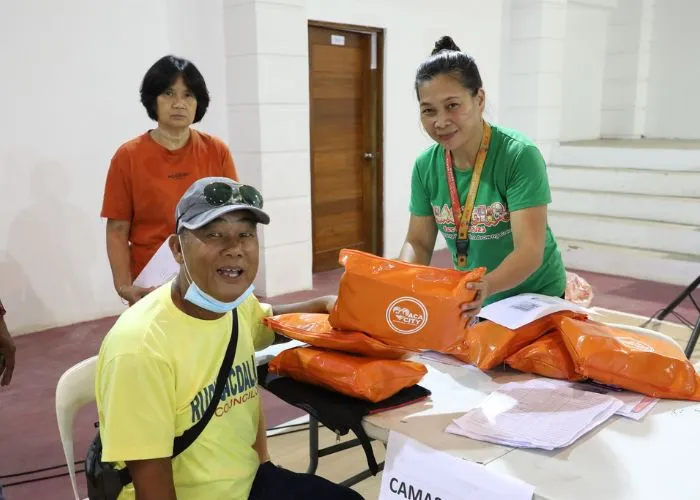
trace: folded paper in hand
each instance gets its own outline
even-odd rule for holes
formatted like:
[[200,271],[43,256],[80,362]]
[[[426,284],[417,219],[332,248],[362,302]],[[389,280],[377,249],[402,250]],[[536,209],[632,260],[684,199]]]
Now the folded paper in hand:
[[478,316],[510,329],[514,330],[530,323],[542,317],[561,311],[572,311],[586,314],[590,311],[583,307],[558,297],[545,296],[540,294],[527,293],[510,297],[493,303],[486,306],[479,312]]
[[157,287],[162,285],[169,281],[176,275],[179,270],[179,265],[174,258],[167,239],[157,251],[134,281],[133,285],[145,288]]
[[447,432],[465,436],[473,439],[522,448],[536,448],[551,450],[568,446],[588,432],[603,423],[616,413],[623,405],[622,401],[610,395],[576,389],[554,381],[538,378],[522,382],[513,382],[505,384],[487,397],[484,401],[448,426]]

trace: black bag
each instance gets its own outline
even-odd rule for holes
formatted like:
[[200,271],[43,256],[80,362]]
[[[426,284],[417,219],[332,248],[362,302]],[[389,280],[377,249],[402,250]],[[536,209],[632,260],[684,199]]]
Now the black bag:
[[257,367],[259,385],[285,402],[306,411],[312,417],[340,436],[346,435],[349,431],[353,431],[360,443],[365,453],[369,469],[374,476],[380,471],[373,452],[371,440],[365,432],[362,423],[365,416],[416,402],[426,398],[432,394],[429,390],[419,385],[405,388],[385,400],[375,403],[345,395],[325,388],[294,380],[290,377],[272,374],[268,372],[269,364]]
[[[102,445],[99,430],[88,450],[85,466],[89,500],[116,500],[124,486],[128,485],[132,480],[127,468],[117,470],[112,463],[105,463],[101,461],[102,451]],[[237,311],[234,310],[231,336],[217,378],[213,396],[203,416],[196,424],[174,439],[172,458],[177,456],[190,446],[204,429],[215,412],[228,378],[234,360],[238,338],[238,320]]]

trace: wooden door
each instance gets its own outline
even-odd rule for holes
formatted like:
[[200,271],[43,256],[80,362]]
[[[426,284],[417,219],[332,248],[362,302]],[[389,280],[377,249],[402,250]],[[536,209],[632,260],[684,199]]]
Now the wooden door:
[[338,254],[342,248],[352,248],[374,253],[382,253],[381,157],[380,144],[381,77],[376,62],[381,59],[378,53],[377,34],[310,25],[309,30],[310,125],[313,243],[313,272],[320,272],[338,267]]

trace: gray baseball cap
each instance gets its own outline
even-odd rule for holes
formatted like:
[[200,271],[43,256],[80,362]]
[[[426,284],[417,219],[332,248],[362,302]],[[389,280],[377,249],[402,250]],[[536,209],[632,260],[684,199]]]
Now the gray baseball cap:
[[239,183],[229,178],[221,177],[207,177],[195,181],[187,190],[179,201],[176,210],[176,233],[183,228],[192,230],[197,229],[230,212],[245,210],[253,214],[258,222],[264,224],[269,224],[270,219],[267,213],[262,210],[263,202],[262,196],[258,190],[251,186]]

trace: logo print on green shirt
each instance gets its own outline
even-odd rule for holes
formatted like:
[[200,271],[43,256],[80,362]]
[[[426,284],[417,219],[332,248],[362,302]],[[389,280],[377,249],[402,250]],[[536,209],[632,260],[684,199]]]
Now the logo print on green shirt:
[[[479,205],[475,207],[472,212],[472,223],[469,230],[470,233],[486,233],[488,228],[494,228],[502,224],[510,224],[510,214],[505,206],[500,202],[495,202],[489,205]],[[452,209],[448,204],[444,204],[442,207],[433,205],[433,212],[436,222],[445,236],[452,239],[456,238],[456,233],[457,229],[454,223],[454,219]],[[504,231],[503,235],[509,234],[511,231]]]

